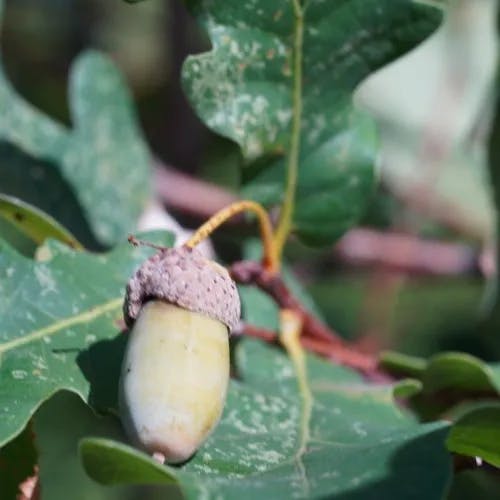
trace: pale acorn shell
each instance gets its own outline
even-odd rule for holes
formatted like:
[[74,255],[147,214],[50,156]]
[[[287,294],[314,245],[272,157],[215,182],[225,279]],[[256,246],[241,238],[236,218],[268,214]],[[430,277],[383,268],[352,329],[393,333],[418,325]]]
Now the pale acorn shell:
[[127,433],[137,446],[151,453],[162,453],[168,463],[178,463],[189,459],[205,440],[217,424],[223,409],[229,380],[229,350],[227,326],[218,320],[162,301],[153,300],[145,304],[131,331],[122,367],[119,392],[120,411],[123,424]]

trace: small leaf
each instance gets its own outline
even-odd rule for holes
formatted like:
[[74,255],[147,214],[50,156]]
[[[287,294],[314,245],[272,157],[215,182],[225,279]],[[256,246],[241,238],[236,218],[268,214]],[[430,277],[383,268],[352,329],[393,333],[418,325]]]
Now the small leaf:
[[477,408],[465,414],[454,423],[446,442],[448,449],[453,452],[463,455],[474,457],[479,457],[494,466],[500,467],[500,404],[496,404]]
[[395,352],[383,352],[380,356],[379,363],[382,368],[392,374],[398,374],[410,377],[420,377],[427,367],[427,363],[424,359],[417,357]]
[[11,196],[0,194],[0,216],[12,223],[37,244],[41,244],[48,238],[54,238],[66,244],[75,249],[83,249],[82,245],[68,231],[49,215],[35,207],[16,198]]
[[446,389],[467,391],[474,392],[489,392],[487,391],[499,392],[500,388],[495,378],[491,369],[486,363],[475,357],[465,353],[452,353],[439,354],[431,358],[422,378],[424,386],[424,392],[438,392]]
[[170,472],[168,467],[162,465],[149,456],[131,447],[109,439],[95,438],[81,439],[79,448],[85,468],[89,475],[103,484],[128,484],[132,483],[141,484],[172,484],[177,483],[174,472]]
[[380,366],[393,375],[418,378],[424,383],[424,393],[433,393],[446,390],[469,392],[500,392],[500,364],[488,364],[476,357],[466,353],[456,352],[444,352],[431,357],[428,361],[422,358],[391,352],[386,352],[381,355]]
[[407,356],[396,353],[383,353],[381,360],[381,367],[395,376],[412,377],[417,378],[421,384],[421,391],[410,395],[412,408],[425,420],[435,419],[446,413],[447,418],[454,420],[459,409],[469,401],[488,400],[500,398],[500,364],[487,364],[480,359],[465,353],[449,352],[435,355],[427,361],[421,358]]

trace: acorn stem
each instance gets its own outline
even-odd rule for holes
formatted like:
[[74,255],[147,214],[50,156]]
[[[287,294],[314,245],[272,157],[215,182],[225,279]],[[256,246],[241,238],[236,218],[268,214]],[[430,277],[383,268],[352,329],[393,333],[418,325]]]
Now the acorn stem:
[[261,205],[255,202],[247,200],[243,200],[232,204],[219,211],[215,214],[199,228],[185,244],[186,247],[192,248],[208,237],[212,232],[229,219],[235,215],[242,212],[247,211],[253,212],[257,217],[260,225],[260,234],[263,246],[263,256],[262,263],[267,272],[276,273],[279,268],[279,262],[273,236],[273,232],[272,225],[267,212]]
[[137,238],[133,235],[129,235],[127,239],[129,243],[136,247],[141,246],[145,246],[158,250],[166,250],[168,247],[163,246],[154,244],[150,242],[142,240]]

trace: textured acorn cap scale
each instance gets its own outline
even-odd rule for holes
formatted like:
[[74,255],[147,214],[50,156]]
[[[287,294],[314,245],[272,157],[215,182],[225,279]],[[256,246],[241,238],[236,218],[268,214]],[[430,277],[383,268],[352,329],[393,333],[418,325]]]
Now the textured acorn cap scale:
[[225,268],[206,258],[196,249],[182,246],[177,248],[170,248],[162,250],[144,262],[128,282],[124,306],[124,316],[126,324],[130,327],[137,318],[144,303],[152,299],[158,299],[174,304],[191,311],[198,312],[220,321],[228,327],[231,332],[237,325],[240,317],[240,301],[236,285]]

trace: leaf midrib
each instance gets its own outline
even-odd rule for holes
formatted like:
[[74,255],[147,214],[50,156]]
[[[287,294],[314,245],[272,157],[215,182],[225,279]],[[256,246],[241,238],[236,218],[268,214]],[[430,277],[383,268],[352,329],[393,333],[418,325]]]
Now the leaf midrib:
[[114,310],[120,310],[124,298],[120,297],[91,308],[77,315],[61,319],[56,322],[39,329],[33,331],[21,337],[15,338],[10,341],[0,344],[0,354],[4,353],[28,343],[38,340],[44,337],[53,335],[66,328],[89,322],[102,315]]

